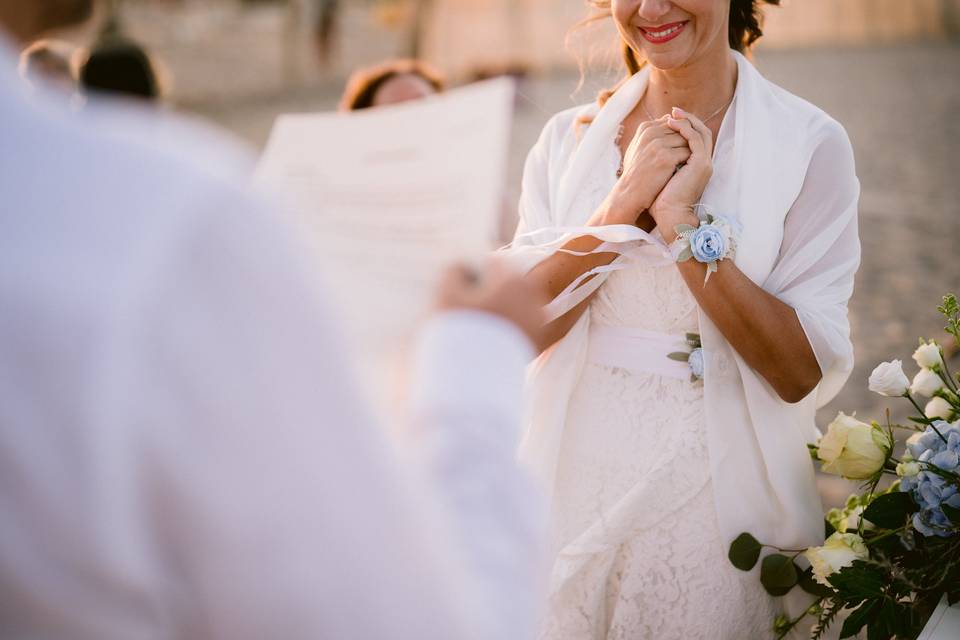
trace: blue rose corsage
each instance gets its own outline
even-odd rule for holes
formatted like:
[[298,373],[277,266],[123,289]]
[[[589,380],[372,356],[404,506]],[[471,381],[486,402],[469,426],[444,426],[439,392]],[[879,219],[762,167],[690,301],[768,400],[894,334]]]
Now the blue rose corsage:
[[677,262],[684,262],[692,258],[707,265],[707,271],[704,282],[705,285],[711,274],[718,270],[718,261],[735,258],[739,228],[736,223],[724,217],[706,213],[697,227],[686,224],[677,225],[675,229],[678,235],[675,252]]
[[686,340],[691,349],[689,352],[675,352],[668,354],[669,359],[687,363],[690,369],[691,375],[690,381],[693,383],[702,380],[704,375],[704,355],[702,347],[700,335],[696,333],[686,333]]

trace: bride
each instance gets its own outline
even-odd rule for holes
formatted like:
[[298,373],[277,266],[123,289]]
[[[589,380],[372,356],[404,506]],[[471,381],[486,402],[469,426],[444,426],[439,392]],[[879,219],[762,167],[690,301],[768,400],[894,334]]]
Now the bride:
[[594,104],[559,113],[546,125],[525,166],[520,227],[509,251],[552,299],[540,357],[532,368],[533,412],[520,452],[552,492],[554,557],[543,639],[628,638],[739,640],[769,637],[777,605],[752,575],[733,569],[726,557],[729,542],[743,531],[783,548],[802,548],[822,541],[822,512],[805,443],[815,439],[814,411],[836,394],[853,368],[847,309],[860,256],[856,212],[859,190],[850,143],[842,127],[824,112],[765,80],[742,53],[759,37],[759,6],[776,0],[590,0],[615,21],[630,76]]

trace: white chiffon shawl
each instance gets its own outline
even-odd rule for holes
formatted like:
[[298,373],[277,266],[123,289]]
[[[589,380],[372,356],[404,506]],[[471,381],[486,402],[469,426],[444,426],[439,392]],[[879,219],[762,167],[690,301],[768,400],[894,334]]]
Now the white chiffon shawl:
[[[698,321],[706,358],[704,408],[714,493],[721,532],[728,541],[747,530],[765,543],[792,548],[820,543],[823,536],[823,513],[806,444],[816,439],[815,411],[838,393],[854,365],[846,311],[860,257],[856,212],[859,189],[851,147],[844,129],[824,112],[766,80],[742,54],[732,50],[739,68],[734,102],[721,128],[714,157],[714,174],[701,200],[711,211],[739,220],[743,228],[735,263],[751,280],[795,309],[824,375],[818,388],[797,404],[786,403],[733,349],[702,310]],[[605,248],[623,254],[584,284],[577,282],[550,304],[555,318],[602,285],[609,272],[622,267],[630,248],[651,238],[632,225],[583,229],[596,204],[580,197],[592,171],[609,171],[604,158],[624,117],[632,110],[645,91],[649,70],[645,68],[622,85],[601,109],[594,105],[560,113],[549,122],[529,155],[524,172],[517,237],[504,253],[528,271],[572,237],[589,233],[606,241]],[[569,401],[583,367],[590,321],[587,311],[565,337],[530,364],[531,411],[519,456],[551,490]],[[574,121],[579,115],[593,116],[592,123],[575,132]]]

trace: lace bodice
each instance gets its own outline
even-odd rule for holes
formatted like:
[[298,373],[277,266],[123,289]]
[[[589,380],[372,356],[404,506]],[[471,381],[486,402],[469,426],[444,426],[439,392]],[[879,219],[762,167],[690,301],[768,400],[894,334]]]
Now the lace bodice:
[[[667,264],[660,266],[632,265],[611,275],[596,294],[590,308],[591,321],[601,325],[635,327],[663,333],[679,334],[698,331],[697,306],[694,298],[675,265]],[[658,250],[652,246],[643,247],[641,251]]]

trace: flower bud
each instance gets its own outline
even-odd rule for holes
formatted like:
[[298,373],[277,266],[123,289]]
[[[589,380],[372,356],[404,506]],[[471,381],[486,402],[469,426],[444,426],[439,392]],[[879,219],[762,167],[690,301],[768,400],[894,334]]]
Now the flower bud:
[[943,398],[938,396],[932,398],[926,405],[924,409],[924,413],[927,418],[949,420],[953,412],[952,405]]
[[909,380],[904,373],[902,368],[902,364],[900,360],[894,360],[882,363],[875,368],[871,374],[869,380],[869,390],[884,396],[895,397],[903,396],[906,392],[909,386]]
[[943,364],[940,347],[936,342],[931,342],[920,345],[912,356],[916,363],[922,368],[932,369]]
[[924,368],[919,371],[914,378],[910,388],[911,395],[921,395],[927,397],[932,397],[935,393],[943,387],[943,382],[939,375],[932,370]]

